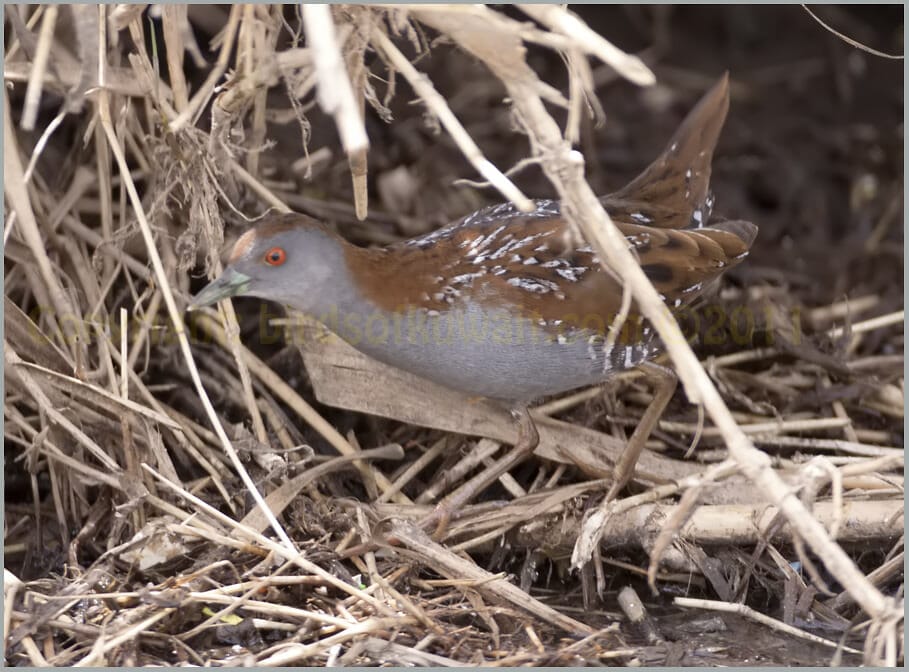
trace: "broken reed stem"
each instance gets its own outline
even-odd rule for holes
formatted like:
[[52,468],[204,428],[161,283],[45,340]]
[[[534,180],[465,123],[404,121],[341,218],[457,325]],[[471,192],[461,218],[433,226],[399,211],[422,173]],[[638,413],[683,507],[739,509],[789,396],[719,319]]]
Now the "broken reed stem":
[[237,365],[243,397],[248,412],[251,417],[256,438],[261,444],[268,445],[268,434],[256,401],[249,370],[244,359],[242,345],[240,338],[240,326],[231,300],[221,301],[219,308],[222,312],[222,321],[225,326],[228,347]]
[[212,95],[217,84],[221,77],[227,69],[240,23],[240,13],[243,5],[231,5],[231,9],[226,28],[222,31],[224,35],[216,63],[207,77],[188,103],[185,109],[169,122],[169,128],[172,132],[177,133],[190,123],[194,123],[197,113],[202,110]]
[[188,87],[185,76],[184,61],[185,47],[182,34],[182,30],[187,22],[187,6],[179,4],[164,4],[162,8],[162,21],[166,61],[174,99],[174,108],[178,113],[184,111],[187,107],[189,102]]
[[357,174],[353,176],[357,215],[361,220],[366,214],[365,157],[369,144],[362,117],[337,40],[335,26],[329,5],[303,4],[302,9],[305,34],[313,59],[318,80],[317,95],[320,106],[325,113],[334,117],[343,147],[349,159],[353,160],[357,168]]

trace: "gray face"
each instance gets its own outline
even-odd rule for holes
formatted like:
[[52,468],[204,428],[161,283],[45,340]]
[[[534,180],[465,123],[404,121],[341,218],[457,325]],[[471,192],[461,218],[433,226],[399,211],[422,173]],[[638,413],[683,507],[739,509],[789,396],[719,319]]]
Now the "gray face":
[[336,296],[340,286],[338,269],[343,268],[343,252],[338,241],[323,231],[308,226],[269,233],[258,228],[246,232],[236,243],[229,263],[223,274],[202,290],[191,302],[190,309],[202,307],[233,296],[251,296],[284,303],[304,312],[312,312],[320,310],[329,296]]

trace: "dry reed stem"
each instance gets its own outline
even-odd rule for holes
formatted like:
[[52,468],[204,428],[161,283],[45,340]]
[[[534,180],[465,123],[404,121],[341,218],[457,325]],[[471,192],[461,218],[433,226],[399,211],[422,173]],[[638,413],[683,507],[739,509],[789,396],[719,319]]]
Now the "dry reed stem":
[[264,445],[268,445],[268,436],[262,416],[257,405],[249,371],[244,359],[242,345],[240,341],[240,327],[231,301],[222,301],[220,305],[228,345],[237,367],[240,378],[243,397],[247,411],[252,421],[255,435],[259,442]]
[[16,597],[24,583],[12,572],[4,567],[3,582],[3,629],[4,655],[6,658],[8,653],[7,646],[11,632],[10,628],[13,608],[15,604]]
[[[337,42],[335,25],[329,5],[316,5],[308,4],[303,6],[304,29],[313,59],[319,84],[317,89],[320,106],[328,114],[334,117],[343,147],[348,156],[356,159],[358,165],[365,164],[363,157],[369,146],[368,140],[352,86]],[[361,173],[354,177],[355,197],[358,218],[365,219],[366,207],[366,191],[365,176]]]
[[[129,68],[111,68],[107,88],[112,93],[141,98],[152,95],[153,91],[150,84],[147,80],[137,79],[133,70]],[[81,71],[77,64],[58,63],[56,65],[56,73],[46,73],[43,78],[42,86],[53,88],[57,93],[64,94],[70,89],[78,84]],[[31,70],[25,63],[4,63],[4,76],[6,80],[13,82],[24,82],[30,80]],[[168,95],[169,87],[161,84],[161,95]]]
[[104,665],[106,661],[104,655],[124,643],[135,639],[141,634],[176,610],[172,607],[166,607],[152,613],[150,616],[135,624],[125,628],[120,632],[112,637],[108,638],[102,634],[96,641],[87,655],[73,664],[73,667],[95,667]]
[[186,50],[183,39],[183,25],[187,20],[187,6],[179,4],[167,4],[162,7],[163,13],[162,20],[165,49],[165,53],[170,81],[174,97],[174,106],[177,113],[184,111],[188,105],[188,87],[185,76],[183,59]]
[[[706,372],[698,361],[671,314],[628,249],[624,239],[583,177],[583,156],[566,144],[532,84],[536,78],[523,61],[518,45],[492,43],[484,26],[471,21],[453,22],[449,16],[427,9],[414,12],[418,18],[447,34],[461,46],[484,62],[505,85],[530,137],[534,150],[546,158],[542,166],[561,197],[566,215],[585,235],[603,261],[624,280],[641,310],[660,335],[691,401],[703,404],[725,439],[731,456],[749,479],[759,486],[784,513],[796,532],[807,541],[833,575],[853,592],[857,602],[875,619],[889,619],[897,605],[880,593],[868,580],[771,468],[769,457],[757,450],[738,426]],[[579,548],[573,559],[574,566],[584,565],[590,557]]]
[[32,376],[20,366],[23,362],[8,342],[4,341],[4,350],[5,368],[18,378],[26,390],[31,394],[41,410],[46,414],[49,419],[63,428],[80,444],[85,448],[103,465],[114,475],[119,475],[121,470],[115,461],[94,441],[58,410]]
[[232,528],[235,534],[258,544],[304,570],[321,578],[331,585],[359,600],[363,601],[385,615],[390,615],[388,608],[361,590],[349,585],[298,553],[287,549],[284,545],[275,543],[255,530],[237,521],[231,519],[195,496],[164,479],[147,465],[143,465],[144,469],[155,477],[160,483],[186,500],[197,508],[216,520]]
[[267,657],[256,661],[257,665],[265,667],[279,667],[301,662],[309,659],[338,644],[342,644],[355,637],[374,632],[378,633],[387,629],[392,629],[413,623],[414,619],[401,616],[397,616],[389,618],[370,618],[351,626],[341,632],[311,644],[302,644],[292,643],[275,646],[276,651]]
[[[713,365],[727,367],[774,356],[781,354],[781,350],[771,347],[745,350],[720,357],[712,358]],[[886,315],[859,322],[850,326],[849,331],[853,334],[860,334],[880,328],[897,324],[901,324],[905,321],[904,311],[896,311]],[[844,335],[845,327],[833,327],[824,332],[826,337],[832,339],[838,338]],[[856,362],[851,362],[847,365],[852,369],[856,368]]]
[[227,69],[230,55],[240,23],[240,17],[241,5],[232,5],[228,21],[224,29],[222,43],[216,62],[203,83],[193,95],[185,109],[169,121],[169,127],[175,134],[191,123],[195,122],[198,115],[212,95],[217,84]]
[[44,13],[33,60],[32,71],[29,77],[21,121],[22,128],[29,131],[34,130],[43,86],[43,82],[48,62],[54,31],[59,10],[57,6],[49,5]]
[[37,6],[27,22],[23,23],[17,7],[6,8],[5,13],[5,17],[9,19],[15,37],[10,44],[9,50],[5,55],[6,59],[11,59],[18,54],[19,49],[22,48],[27,58],[33,58],[35,49],[35,39],[31,32],[35,25],[43,18],[44,11],[48,6]]
[[[11,207],[17,214],[18,226],[37,264],[39,274],[57,316],[77,317],[80,313],[71,304],[53,268],[40,233],[31,201],[28,195],[16,139],[12,126],[12,117],[9,104],[8,93],[4,90],[4,190]],[[59,327],[55,331],[56,335],[63,335]]]
[[[129,400],[126,394],[121,391],[121,396],[99,387],[32,363],[16,360],[16,364],[46,380],[53,386],[77,396],[92,398],[99,403],[110,403],[115,409],[120,408],[125,412],[129,412],[141,416],[172,429],[181,429],[181,425],[155,409],[150,408]],[[124,376],[122,385],[126,385],[128,379]],[[121,359],[121,363],[125,363],[126,359]],[[123,330],[124,335],[128,332]]]
[[652,71],[637,57],[623,52],[592,30],[572,12],[556,5],[520,5],[521,10],[555,32],[560,33],[570,38],[576,47],[592,54],[611,67],[621,76],[640,86],[647,86],[656,83],[656,78]]

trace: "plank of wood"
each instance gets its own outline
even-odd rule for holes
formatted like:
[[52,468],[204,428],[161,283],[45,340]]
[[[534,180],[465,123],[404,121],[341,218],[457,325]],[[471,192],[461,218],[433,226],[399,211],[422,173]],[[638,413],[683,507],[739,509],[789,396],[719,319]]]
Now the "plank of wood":
[[[356,350],[334,335],[320,330],[318,326],[291,320],[281,320],[289,330],[289,340],[300,347],[317,399],[330,406],[361,412],[434,429],[484,437],[512,444],[516,437],[516,426],[507,409],[489,400],[475,399],[374,360]],[[606,434],[542,416],[534,416],[540,435],[540,443],[535,452],[540,457],[577,466],[591,477],[600,478],[611,474],[613,465],[624,449],[626,443]],[[641,455],[636,471],[636,480],[651,483],[663,483],[681,478],[699,471],[699,465],[671,459],[646,451]]]

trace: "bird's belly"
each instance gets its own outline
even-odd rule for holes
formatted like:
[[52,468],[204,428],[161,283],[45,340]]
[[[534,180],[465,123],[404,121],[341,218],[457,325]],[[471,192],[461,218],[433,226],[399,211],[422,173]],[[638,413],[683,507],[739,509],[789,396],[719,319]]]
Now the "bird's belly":
[[[434,314],[416,310],[406,313],[372,313],[353,320],[349,314],[336,332],[357,349],[378,360],[450,388],[472,395],[512,401],[526,401],[600,382],[615,372],[633,367],[657,352],[654,342],[617,343],[607,350],[603,336],[587,330],[567,330],[560,335],[544,330],[533,320],[515,316],[507,311],[469,308]],[[358,329],[349,328],[353,322],[359,322]]]

